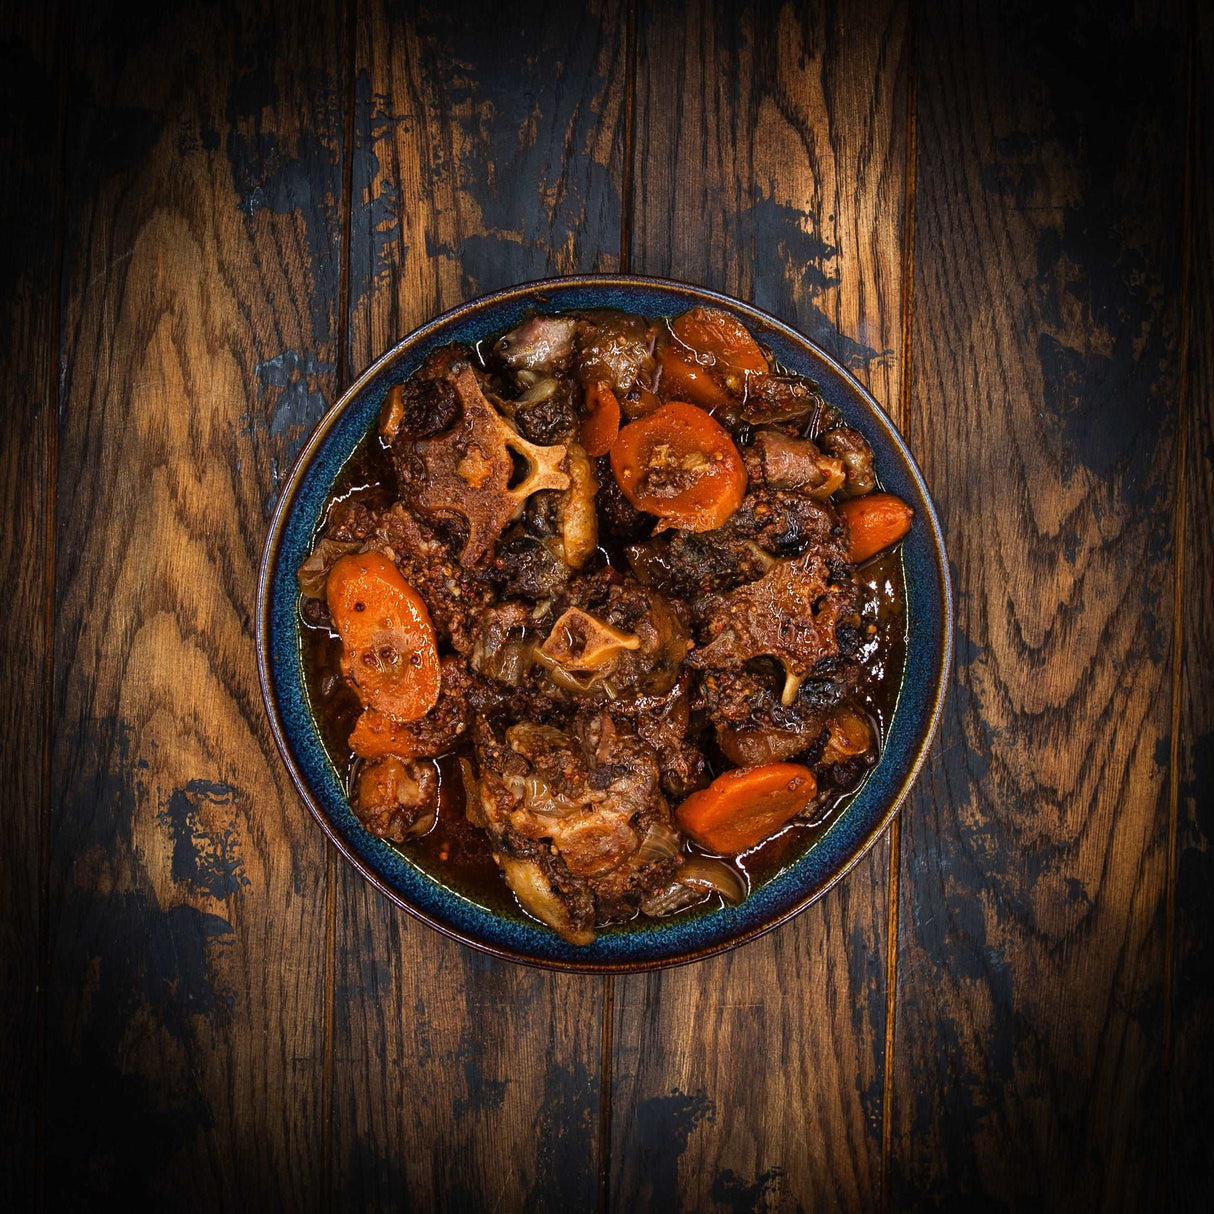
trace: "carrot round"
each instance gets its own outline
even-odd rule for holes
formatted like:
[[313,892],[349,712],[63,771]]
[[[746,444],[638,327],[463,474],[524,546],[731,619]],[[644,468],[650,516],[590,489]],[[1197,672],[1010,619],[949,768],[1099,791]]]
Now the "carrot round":
[[722,525],[741,505],[747,482],[744,464],[728,432],[702,409],[685,402],[672,402],[622,428],[610,450],[611,469],[626,498],[638,509],[660,516],[670,526],[693,531],[709,531]]
[[581,445],[592,458],[608,454],[619,431],[621,412],[619,402],[607,383],[596,381],[586,390],[586,405],[588,414],[581,426]]
[[721,855],[736,855],[761,843],[812,802],[818,790],[813,771],[803,765],[790,763],[772,763],[756,767],[734,769],[718,777],[706,788],[691,794],[676,810],[676,820],[685,833],[702,846]]
[[698,362],[709,362],[727,372],[765,374],[769,369],[766,359],[753,337],[741,322],[724,311],[705,307],[694,307],[671,322],[671,331],[680,342],[698,355]]
[[663,370],[662,385],[667,399],[689,400],[710,410],[725,405],[744,390],[746,375],[766,374],[769,370],[766,358],[750,333],[737,319],[718,309],[697,306],[675,318],[669,325],[670,337],[658,352]]
[[351,752],[362,758],[375,759],[391,756],[402,758],[412,758],[418,756],[418,748],[408,725],[397,721],[376,708],[364,708],[347,740]]
[[345,555],[333,564],[325,587],[330,616],[342,639],[341,668],[364,704],[400,721],[417,720],[433,708],[439,697],[441,674],[434,629],[423,600],[402,578],[394,563],[378,552]]
[[848,558],[853,564],[861,563],[897,542],[909,532],[914,514],[912,507],[894,495],[886,493],[872,493],[840,502],[837,509],[848,525],[850,538]]
[[663,374],[658,389],[669,399],[688,400],[707,409],[716,408],[730,403],[732,398],[729,392],[714,378],[709,369],[698,364],[692,354],[674,342],[669,342],[658,352]]

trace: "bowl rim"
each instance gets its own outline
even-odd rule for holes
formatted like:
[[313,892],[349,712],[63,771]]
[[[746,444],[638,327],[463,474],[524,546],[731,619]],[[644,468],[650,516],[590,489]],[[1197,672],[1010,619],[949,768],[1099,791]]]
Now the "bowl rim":
[[[255,642],[260,688],[275,745],[299,796],[338,852],[382,894],[416,920],[459,943],[495,957],[541,969],[586,974],[634,973],[678,967],[726,952],[750,942],[790,921],[827,893],[855,868],[893,821],[919,775],[939,726],[952,664],[954,617],[952,586],[943,533],[932,497],[917,463],[892,419],[862,383],[812,339],[763,309],[707,287],[670,278],[626,273],[583,273],[528,281],[466,300],[410,331],[367,366],[319,419],[298,452],[284,480],[268,526],[259,569],[255,613]],[[732,937],[668,957],[578,962],[570,959],[531,956],[481,939],[437,919],[405,898],[351,848],[319,805],[291,754],[269,665],[270,589],[285,520],[313,457],[340,416],[384,367],[439,329],[488,306],[531,297],[541,307],[545,291],[573,287],[627,288],[633,285],[670,289],[723,307],[812,350],[857,393],[885,426],[923,500],[941,585],[940,660],[935,671],[929,725],[916,743],[905,774],[878,820],[837,870],[766,922],[755,924]]]

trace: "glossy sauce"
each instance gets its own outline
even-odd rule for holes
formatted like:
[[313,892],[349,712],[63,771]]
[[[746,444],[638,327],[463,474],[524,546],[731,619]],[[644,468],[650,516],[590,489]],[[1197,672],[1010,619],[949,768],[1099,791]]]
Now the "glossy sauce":
[[[429,833],[392,846],[425,875],[468,901],[514,919],[532,921],[519,906],[492,857],[487,834],[467,821],[458,758],[471,748],[434,759],[440,774],[439,812]],[[859,567],[858,577],[864,589],[861,611],[867,634],[862,662],[866,673],[854,702],[865,709],[881,746],[895,710],[905,664],[905,584],[900,552],[896,549]],[[346,741],[361,711],[361,703],[340,675],[341,640],[329,627],[309,621],[301,597],[300,640],[308,697],[328,755],[350,795],[360,761],[350,752]],[[818,800],[812,821],[796,820],[762,844],[730,861],[742,872],[751,891],[795,863],[823,836],[862,785],[870,766],[853,788],[829,792]],[[381,502],[391,474],[374,428],[359,444],[335,484],[330,504],[349,499]],[[725,905],[721,896],[713,893],[700,903],[660,921],[701,916]],[[618,568],[628,569],[622,550],[600,548],[603,557]],[[631,924],[596,927],[598,933],[635,930]],[[699,850],[685,841],[688,854]],[[706,746],[711,768],[713,746]]]

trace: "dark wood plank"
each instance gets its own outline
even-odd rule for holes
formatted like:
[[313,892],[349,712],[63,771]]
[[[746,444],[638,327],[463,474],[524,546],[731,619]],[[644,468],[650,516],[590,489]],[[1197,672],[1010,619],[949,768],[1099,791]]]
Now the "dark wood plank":
[[64,17],[71,34],[66,269],[59,516],[47,1064],[48,1206],[92,1209],[116,1200],[141,1208],[317,1207],[325,1204],[321,1105],[324,1039],[325,846],[279,763],[260,701],[252,643],[256,570],[279,474],[335,389],[345,16],[337,3],[297,10],[270,3],[74,4]]
[[[821,8],[802,16],[779,4],[642,4],[638,12],[634,269],[706,283],[767,307],[842,358],[896,414],[901,370],[902,227],[908,73],[905,5],[875,2],[840,13]],[[611,1206],[618,1209],[874,1208],[879,1189],[889,846],[884,838],[843,884],[788,926],[732,954],[680,970],[616,981]]]
[[1208,6],[1196,5],[1194,58],[1190,66],[1188,253],[1186,270],[1188,343],[1182,550],[1184,566],[1180,612],[1182,662],[1177,690],[1178,734],[1176,741],[1177,829],[1174,882],[1173,1012],[1168,1134],[1172,1210],[1179,1212],[1203,1210],[1214,1187],[1214,1054],[1214,946],[1210,939],[1214,917],[1214,661],[1214,624],[1209,607],[1214,600],[1214,541],[1210,528],[1214,513],[1214,147],[1211,142],[1214,119],[1214,14]]
[[41,861],[47,810],[44,780],[50,635],[47,607],[50,565],[48,528],[53,499],[58,225],[59,221],[60,99],[53,12],[27,5],[0,4],[0,60],[4,65],[0,87],[8,120],[0,131],[0,162],[7,166],[0,194],[0,229],[5,233],[0,263],[0,510],[0,564],[9,576],[7,623],[0,641],[0,769],[5,781],[0,823],[0,982],[7,993],[0,1007],[0,1051],[5,1079],[0,1088],[0,1207],[31,1209],[35,1200],[39,1073],[38,1013]]
[[1173,584],[1172,520],[1177,450],[1180,246],[1184,160],[1184,15],[1171,5],[1007,5],[921,5],[913,383],[907,430],[943,511],[957,592],[956,677],[936,749],[903,822],[896,1039],[893,1057],[891,1209],[964,1208],[1113,1211],[1157,1208],[1159,1171]]
[[[417,324],[467,296],[549,273],[617,266],[620,237],[626,23],[624,6],[524,3],[488,21],[479,5],[457,2],[419,12],[371,3],[364,5],[359,27],[350,296],[351,367],[359,369]],[[602,981],[554,975],[489,960],[410,920],[344,867],[338,889],[332,1166],[338,1195],[355,1208],[584,1210],[595,1205],[599,1171],[598,1128]]]

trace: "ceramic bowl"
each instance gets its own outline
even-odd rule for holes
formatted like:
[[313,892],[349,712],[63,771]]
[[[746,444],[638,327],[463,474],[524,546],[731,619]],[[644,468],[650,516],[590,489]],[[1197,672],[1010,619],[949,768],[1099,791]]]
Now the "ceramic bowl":
[[[257,646],[261,684],[277,745],[304,802],[333,843],[359,872],[408,913],[457,940],[500,957],[552,968],[597,972],[654,968],[687,962],[737,946],[794,917],[838,881],[869,849],[897,811],[925,758],[939,715],[950,661],[952,612],[947,564],[938,520],[919,468],[888,417],[856,380],[806,338],[766,312],[709,290],[671,281],[631,276],[593,275],[526,283],[467,303],[416,329],[370,367],[320,420],[291,470],[275,509],[261,565],[257,611]],[[588,947],[571,946],[548,928],[523,916],[511,919],[482,907],[440,884],[401,853],[363,828],[349,806],[341,777],[327,755],[308,702],[301,656],[295,571],[310,550],[332,485],[359,441],[375,422],[387,389],[413,372],[430,350],[450,342],[474,343],[513,327],[534,311],[613,307],[651,316],[672,316],[701,303],[723,308],[739,317],[785,367],[815,379],[822,394],[872,444],[882,485],[915,507],[915,523],[902,548],[907,590],[907,657],[899,698],[878,764],[832,825],[801,858],[753,891],[743,903],[698,916],[602,930]]]

